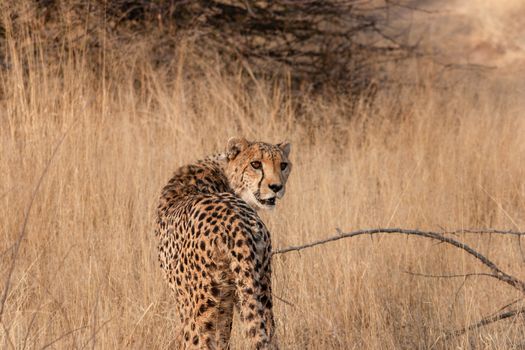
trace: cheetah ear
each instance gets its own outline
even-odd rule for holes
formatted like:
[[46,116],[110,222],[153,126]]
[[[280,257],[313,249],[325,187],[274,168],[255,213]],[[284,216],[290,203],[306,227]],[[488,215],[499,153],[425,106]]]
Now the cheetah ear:
[[291,150],[291,144],[287,141],[283,141],[285,142],[278,143],[277,145],[283,152],[286,157],[288,157]]
[[233,137],[228,140],[227,149],[226,153],[227,153],[228,160],[232,160],[241,152],[247,148],[249,144],[247,140],[244,138],[235,138]]

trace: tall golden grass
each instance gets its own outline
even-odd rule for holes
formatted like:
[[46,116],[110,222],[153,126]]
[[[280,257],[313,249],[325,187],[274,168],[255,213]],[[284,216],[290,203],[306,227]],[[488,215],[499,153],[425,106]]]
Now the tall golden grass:
[[[282,84],[251,78],[248,73],[226,74],[209,62],[200,62],[204,73],[194,80],[184,70],[199,59],[183,49],[173,60],[174,76],[149,63],[147,42],[137,41],[126,54],[105,57],[103,69],[93,70],[87,52],[65,50],[52,55],[31,32],[18,34],[7,30],[8,65],[0,71],[0,116],[0,283],[3,293],[27,207],[34,196],[26,230],[16,257],[0,326],[0,345],[7,348],[106,349],[165,349],[174,341],[176,325],[175,300],[164,281],[156,259],[153,219],[158,193],[175,168],[223,148],[228,137],[238,135],[275,142],[287,139],[293,144],[292,157],[294,165],[287,194],[274,212],[261,214],[271,230],[275,247],[282,247],[332,235],[337,227],[345,230],[382,226],[439,229],[484,227],[525,228],[525,124],[522,91],[512,80],[491,78],[469,79],[450,72],[446,88],[425,84],[382,91],[371,107],[351,108],[347,96],[302,97],[302,109],[294,109],[296,97]],[[451,274],[484,271],[483,267],[464,253],[423,239],[390,236],[353,238],[303,251],[274,257],[274,289],[278,339],[283,349],[432,349],[469,348],[516,349],[525,347],[523,319],[508,320],[447,340],[442,332],[466,326],[521,296],[515,290],[484,277],[444,279],[418,277],[407,273]],[[517,238],[469,235],[459,237],[517,276],[525,279],[525,269]],[[234,326],[233,349],[246,348],[240,331]],[[37,192],[34,187],[49,161],[49,167]],[[49,159],[62,136],[66,135],[55,156]]]

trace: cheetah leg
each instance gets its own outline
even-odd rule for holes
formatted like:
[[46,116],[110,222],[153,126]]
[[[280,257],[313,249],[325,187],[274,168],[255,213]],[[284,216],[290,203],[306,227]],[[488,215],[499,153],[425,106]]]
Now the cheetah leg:
[[217,286],[218,293],[217,298],[218,303],[216,308],[210,310],[210,317],[204,324],[204,329],[210,329],[213,323],[215,327],[215,340],[218,349],[225,350],[230,349],[230,340],[232,327],[235,296],[235,290],[230,281],[222,280]]
[[261,280],[261,292],[259,300],[262,305],[263,311],[263,316],[265,320],[267,327],[268,331],[268,335],[272,343],[276,343],[274,334],[275,326],[273,311],[272,289],[271,282],[271,261],[269,258],[266,263],[262,268],[260,282]]
[[217,344],[216,331],[217,312],[218,308],[216,306],[207,308],[205,312],[201,314],[203,308],[200,306],[190,310],[189,315],[197,315],[194,317],[185,319],[180,338],[181,339],[181,343],[180,349],[185,350],[195,350],[199,349],[214,350],[222,350],[224,348]]
[[262,350],[270,349],[270,342],[268,325],[263,315],[265,312],[261,299],[263,294],[261,289],[260,272],[257,268],[261,264],[257,264],[254,258],[253,248],[246,246],[241,246],[234,250],[235,254],[232,260],[231,267],[235,274],[236,285],[239,302],[240,318],[244,325],[248,339],[250,339],[252,349]]
[[229,349],[231,330],[233,318],[234,300],[234,290],[232,286],[223,286],[219,287],[215,282],[207,286],[209,291],[215,291],[205,295],[197,300],[193,299],[193,303],[189,303],[182,318],[184,320],[181,338],[182,339],[180,348],[186,350],[206,349],[207,350],[225,350]]
[[[177,340],[178,346],[173,349],[190,350],[203,349],[203,346],[197,325],[198,325],[197,321],[199,321],[192,316],[196,315],[197,310],[194,305],[192,295],[186,289],[175,286],[176,293],[176,305],[181,323]],[[216,349],[214,347],[208,349]]]
[[217,322],[217,327],[215,335],[215,338],[218,345],[218,349],[225,350],[230,350],[230,340],[232,327],[233,317],[233,304],[232,300],[223,303],[218,310],[219,318]]

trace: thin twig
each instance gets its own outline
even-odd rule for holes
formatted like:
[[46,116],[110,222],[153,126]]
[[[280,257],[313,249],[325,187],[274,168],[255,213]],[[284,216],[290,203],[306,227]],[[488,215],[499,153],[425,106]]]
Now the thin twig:
[[[36,309],[33,313],[33,315],[27,329],[21,349],[25,350],[30,333],[33,325],[36,320],[37,315],[41,308],[45,298],[40,298],[39,302]],[[47,294],[51,297],[52,301],[56,304],[63,316],[67,323],[69,330],[72,329],[70,320],[65,311],[63,303],[55,298],[49,289],[44,285],[42,284],[40,285]],[[49,279],[54,280],[57,275],[60,271],[64,265],[64,263],[72,250],[77,244],[72,244],[66,253],[63,257],[55,270],[53,276]],[[75,349],[77,349],[76,343],[76,339],[73,335],[73,344]]]
[[3,321],[1,321],[2,327],[5,334],[5,338],[6,342],[12,349],[16,349],[16,348],[13,342],[9,333],[9,329],[8,329]]
[[459,287],[457,289],[454,294],[454,300],[451,304],[450,303],[448,316],[450,320],[452,317],[452,315],[455,304],[457,304],[460,296],[460,293],[465,285],[467,280],[467,278],[464,278],[461,283]]
[[0,299],[0,322],[2,318],[8,293],[10,286],[12,275],[14,271],[21,243],[27,232],[27,226],[32,208],[35,200],[45,176],[48,172],[51,164],[64,140],[67,135],[76,123],[72,123],[68,129],[66,130],[57,143],[41,174],[32,193],[27,209],[24,215],[24,220],[14,246],[13,248],[11,265],[10,265],[4,285],[3,293]]
[[444,231],[443,234],[459,234],[463,233],[482,234],[496,234],[520,236],[525,236],[525,232],[510,230],[485,229],[459,229],[461,230]]
[[441,275],[437,275],[420,273],[409,271],[403,271],[403,272],[410,275],[423,277],[434,278],[466,278],[474,276],[485,276],[495,278],[495,276],[491,274],[487,273],[475,273],[459,274]]
[[273,297],[278,300],[294,308],[295,306],[296,305],[289,301],[287,301],[287,300],[280,297],[274,294]]
[[85,325],[69,331],[63,334],[59,337],[43,346],[41,349],[42,350],[46,349],[47,348],[71,334],[78,331],[90,327],[87,325]]
[[114,319],[112,318],[110,318],[99,326],[93,333],[89,340],[81,347],[81,350],[82,350],[94,340],[96,336],[103,327],[111,321]]
[[141,316],[135,324],[133,328],[123,344],[130,345],[131,340],[136,328],[142,321],[151,308],[154,304],[155,303],[150,303],[150,304],[142,314]]
[[8,247],[2,252],[0,254],[0,258],[4,256],[6,254],[12,249],[15,247],[16,243],[14,243]]
[[514,305],[519,302],[524,300],[524,298],[518,298],[507,304],[501,307],[495,312],[493,314],[486,316],[489,317],[493,316],[503,311],[509,307]]

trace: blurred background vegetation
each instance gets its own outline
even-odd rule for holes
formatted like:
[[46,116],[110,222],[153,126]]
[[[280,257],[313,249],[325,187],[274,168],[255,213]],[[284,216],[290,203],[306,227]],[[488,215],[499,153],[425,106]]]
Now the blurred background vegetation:
[[[24,26],[47,50],[61,52],[65,49],[71,54],[89,52],[93,68],[100,68],[108,56],[122,60],[135,45],[148,45],[148,58],[155,66],[165,68],[167,73],[172,74],[173,63],[181,53],[181,48],[191,48],[197,56],[220,65],[234,74],[243,71],[258,77],[285,78],[295,92],[308,92],[333,91],[357,94],[373,94],[378,87],[390,81],[383,68],[387,64],[418,55],[417,44],[408,44],[406,23],[400,24],[391,20],[390,14],[396,10],[419,11],[395,1],[321,0],[290,1],[286,0],[271,1],[169,0],[147,1],[143,0],[75,1],[44,0],[31,2],[4,1],[3,6],[9,14],[9,23],[3,22],[0,30],[4,48],[0,58],[4,66],[10,65],[5,48],[5,31],[16,32]],[[198,64],[187,70],[183,74],[199,74]]]

